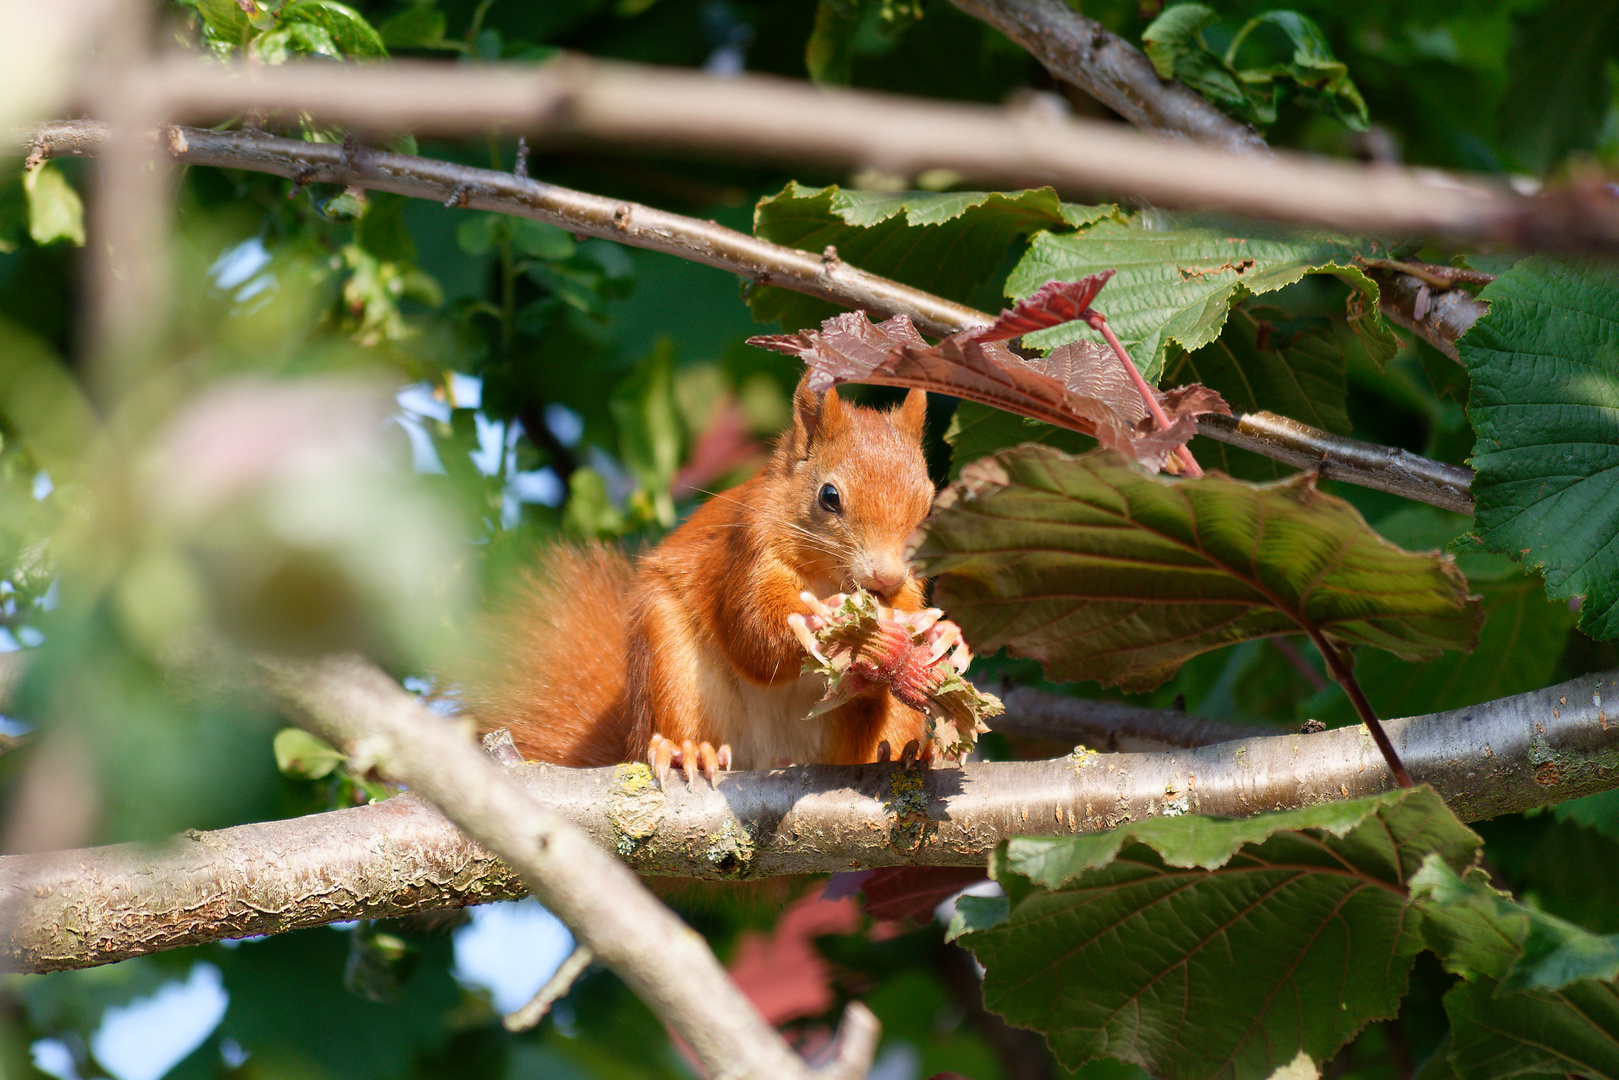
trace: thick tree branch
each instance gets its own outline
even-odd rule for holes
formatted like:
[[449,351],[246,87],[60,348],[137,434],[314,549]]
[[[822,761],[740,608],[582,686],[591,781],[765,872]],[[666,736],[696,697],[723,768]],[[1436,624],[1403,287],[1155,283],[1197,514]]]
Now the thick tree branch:
[[[533,892],[687,1044],[708,1076],[769,1078],[813,1075],[731,981],[701,938],[657,901],[624,865],[568,821],[538,801],[499,766],[467,742],[378,669],[361,660],[336,658],[307,664],[262,663],[265,679],[296,723],[341,748],[362,768],[373,767],[434,803],[461,828],[499,854]],[[866,1046],[865,1061],[846,1062],[836,1073],[862,1077],[869,1066],[874,1018],[863,1006],[852,1004],[845,1023]]]
[[[1262,737],[1155,754],[1076,754],[1044,762],[987,763],[917,772],[890,763],[855,767],[810,766],[724,776],[717,790],[673,781],[661,792],[641,765],[583,771],[528,764],[510,770],[534,798],[643,872],[718,879],[909,864],[978,865],[1004,835],[1090,833],[1154,815],[1188,813],[1236,816],[1389,790],[1390,778],[1368,734],[1358,725],[1315,734]],[[0,858],[0,910],[13,918],[0,954],[0,969],[39,971],[94,965],[184,944],[512,897],[522,890],[513,876],[415,795],[402,795],[378,805],[180,837],[154,849],[134,845]],[[1463,820],[1479,820],[1619,786],[1619,723],[1610,722],[1618,670],[1474,707],[1384,723],[1415,780],[1433,785]],[[375,710],[371,695],[392,699],[402,691],[367,680],[357,685],[309,684],[312,707]],[[613,887],[597,885],[588,898],[599,904]]]
[[1239,153],[1269,153],[1268,145],[1253,129],[1230,119],[1212,104],[1177,81],[1163,82],[1148,59],[1134,46],[1060,0],[950,0],[958,9],[993,26],[1026,50],[1056,78],[1078,87],[1138,128],[1157,135],[1177,137]]
[[[411,156],[286,139],[255,132],[220,132],[175,126],[164,130],[163,143],[174,159],[193,164],[247,169],[305,182],[334,182],[546,221],[581,235],[598,236],[680,257],[882,316],[904,312],[926,332],[942,336],[991,321],[990,315],[858,269],[836,258],[770,243],[709,222],[497,172]],[[1470,513],[1469,470],[1323,432],[1269,413],[1257,412],[1233,418],[1209,416],[1199,420],[1199,433],[1335,479]],[[41,125],[27,136],[37,158],[98,154],[107,137],[106,126],[90,121],[62,121]]]
[[299,62],[270,67],[225,66],[182,56],[151,67],[138,91],[167,101],[170,120],[220,122],[246,112],[301,112],[370,132],[416,131],[461,134],[503,130],[540,145],[583,142],[798,163],[812,162],[912,176],[930,168],[951,168],[971,182],[1002,188],[1050,184],[1067,196],[1109,195],[1163,207],[1227,211],[1263,219],[1317,225],[1353,234],[1420,236],[1457,242],[1588,250],[1619,250],[1619,203],[1598,183],[1524,197],[1492,179],[1342,162],[1296,154],[1244,155],[1148,136],[1119,125],[1081,119],[1055,120],[1029,110],[942,103],[752,75],[718,78],[690,70],[647,67],[567,56],[538,67],[512,64],[475,67],[417,62],[370,66]]

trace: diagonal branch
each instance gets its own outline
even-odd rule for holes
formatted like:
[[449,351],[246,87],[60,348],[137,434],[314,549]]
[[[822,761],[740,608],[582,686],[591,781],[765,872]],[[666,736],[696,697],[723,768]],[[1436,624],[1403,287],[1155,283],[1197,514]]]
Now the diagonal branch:
[[[941,336],[994,321],[990,315],[853,267],[829,253],[817,254],[764,241],[710,222],[498,172],[418,157],[282,138],[255,132],[225,132],[170,126],[161,133],[164,147],[179,162],[264,172],[303,182],[333,182],[534,219],[562,226],[575,234],[602,237],[680,257],[881,316],[905,313],[923,330]],[[1206,416],[1199,420],[1199,433],[1321,475],[1471,514],[1470,470],[1327,433],[1269,413],[1257,412],[1235,417]],[[108,138],[107,126],[91,121],[59,121],[41,125],[27,135],[35,158],[98,155]]]
[[[893,764],[806,767],[728,774],[717,789],[674,782],[660,792],[641,765],[583,771],[533,764],[508,770],[534,798],[642,872],[725,879],[897,865],[977,865],[1007,835],[1086,833],[1157,815],[1191,813],[1236,816],[1389,790],[1390,776],[1365,730],[1357,725],[1316,734],[1258,737],[1160,753],[1097,754],[1084,750],[1052,761],[985,763],[915,772]],[[177,946],[364,917],[382,917],[517,897],[523,886],[493,855],[464,837],[417,795],[402,795],[375,805],[173,838],[165,844],[0,857],[0,909],[11,921],[0,944],[0,970],[42,971],[95,965]],[[1495,702],[1384,724],[1410,772],[1436,789],[1463,820],[1478,820],[1608,789],[1619,783],[1619,726],[1608,718],[1619,671],[1608,671]],[[398,698],[403,692],[370,676],[359,683],[307,687],[344,708],[375,708],[369,697]],[[593,889],[595,903],[613,890]]]
[[1238,153],[1269,153],[1264,139],[1250,127],[1232,120],[1205,99],[1177,81],[1163,82],[1148,59],[1127,41],[1058,0],[950,0],[957,8],[992,26],[1025,49],[1056,78],[1076,86],[1144,132],[1186,139]]
[[[545,806],[380,670],[357,658],[335,658],[308,663],[263,662],[258,666],[272,691],[298,724],[344,750],[361,770],[373,767],[438,805],[460,827],[499,854],[534,893],[688,1045],[708,1076],[771,1078],[813,1075],[728,977],[703,940],[654,898],[625,866],[574,825]],[[864,1076],[875,1042],[875,1018],[856,1002],[845,1016],[845,1046],[863,1048],[864,1060],[845,1062],[834,1073]]]

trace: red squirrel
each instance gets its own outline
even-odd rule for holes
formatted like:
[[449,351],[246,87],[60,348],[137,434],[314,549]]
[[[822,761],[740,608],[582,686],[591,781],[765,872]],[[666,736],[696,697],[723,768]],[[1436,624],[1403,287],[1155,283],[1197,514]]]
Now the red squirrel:
[[507,727],[524,758],[580,767],[646,759],[662,782],[671,766],[714,780],[722,770],[767,768],[789,763],[850,764],[877,761],[884,744],[893,755],[925,733],[924,716],[879,690],[856,698],[812,720],[804,719],[826,688],[822,675],[800,675],[805,653],[787,618],[812,610],[801,594],[824,598],[860,586],[897,611],[921,610],[924,590],[904,559],[905,540],[931,509],[934,492],[920,445],[927,397],[916,389],[889,412],[866,408],[809,388],[805,377],[793,395],[793,426],[780,437],[768,462],[749,481],[711,498],[660,544],[634,561],[610,546],[556,547],[497,623],[486,675],[468,686],[468,708],[483,729]]

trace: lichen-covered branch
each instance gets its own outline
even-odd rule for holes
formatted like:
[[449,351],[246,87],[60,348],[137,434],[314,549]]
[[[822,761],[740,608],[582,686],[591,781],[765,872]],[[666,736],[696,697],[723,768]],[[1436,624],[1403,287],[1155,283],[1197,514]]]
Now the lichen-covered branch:
[[1060,0],[950,0],[957,8],[994,27],[1026,50],[1055,77],[1080,88],[1138,128],[1157,135],[1177,137],[1239,153],[1268,153],[1268,145],[1252,128],[1231,119],[1201,96],[1176,81],[1161,81],[1149,60],[1134,46]]
[[[993,321],[990,315],[848,265],[833,254],[817,254],[770,243],[710,222],[498,172],[424,158],[275,137],[256,132],[223,132],[170,126],[160,136],[170,155],[182,162],[263,172],[305,182],[333,182],[545,221],[580,235],[596,236],[681,257],[881,316],[904,313],[923,331],[943,336]],[[1262,412],[1231,418],[1207,416],[1198,421],[1200,434],[1340,480],[1471,513],[1470,470],[1437,462],[1400,450],[1358,442]],[[97,155],[107,139],[106,126],[90,121],[60,121],[39,126],[27,135],[37,158]]]
[[[642,872],[708,878],[733,878],[910,864],[975,865],[1005,835],[1091,832],[1159,814],[1196,813],[1238,816],[1388,790],[1390,778],[1368,734],[1358,725],[1315,734],[1260,737],[1159,753],[1076,753],[1047,762],[983,763],[918,771],[894,763],[852,767],[812,766],[725,775],[717,790],[674,780],[661,791],[642,765],[584,771],[530,764],[509,770],[537,800]],[[37,971],[91,965],[184,944],[510,897],[521,891],[514,877],[413,794],[377,805],[175,838],[157,849],[128,846],[0,858],[0,911],[16,914],[0,952],[0,969]],[[1418,783],[1431,783],[1464,820],[1484,819],[1619,786],[1619,717],[1607,713],[1619,698],[1619,670],[1473,707],[1384,723],[1402,759]],[[349,707],[340,693],[330,706]]]

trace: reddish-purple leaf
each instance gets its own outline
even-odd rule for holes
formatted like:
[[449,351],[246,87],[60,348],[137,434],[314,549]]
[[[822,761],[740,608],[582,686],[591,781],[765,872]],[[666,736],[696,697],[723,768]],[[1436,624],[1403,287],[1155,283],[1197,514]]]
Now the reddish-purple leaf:
[[990,327],[965,331],[979,341],[1005,340],[1086,317],[1090,305],[1116,271],[1108,269],[1073,282],[1048,281],[1031,295],[1010,309],[1004,309]]
[[866,913],[874,918],[886,920],[898,920],[910,917],[929,919],[938,905],[961,890],[986,878],[986,872],[981,868],[935,866],[905,866],[881,868],[871,871],[863,885],[863,906]]
[[[874,325],[863,313],[849,312],[826,321],[821,331],[751,337],[750,344],[799,357],[810,367],[810,386],[820,390],[845,381],[917,388],[975,401],[1096,437],[1104,446],[1123,452],[1154,471],[1162,468],[1168,456],[1192,436],[1196,414],[1230,411],[1212,391],[1183,395],[1166,431],[1155,431],[1137,389],[1105,346],[1085,341],[1064,346],[1046,358],[1024,361],[1000,341],[982,338],[983,328],[966,331],[929,346],[903,314]],[[1055,283],[1035,294],[1046,298],[1031,311],[1081,310],[1079,302],[1096,294],[1109,275],[1099,274],[1078,283]]]

